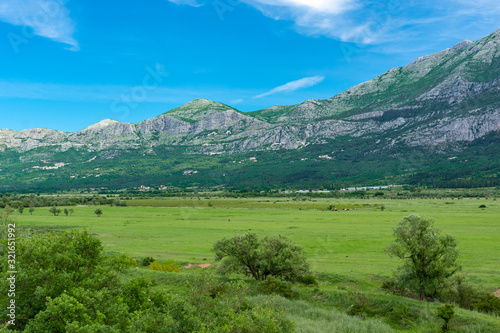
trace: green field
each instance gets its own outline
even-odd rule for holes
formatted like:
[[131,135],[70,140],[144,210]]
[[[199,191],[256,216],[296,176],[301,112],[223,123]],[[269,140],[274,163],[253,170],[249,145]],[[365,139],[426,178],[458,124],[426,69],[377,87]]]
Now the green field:
[[[261,236],[276,234],[286,235],[306,249],[313,271],[338,274],[372,286],[379,285],[381,276],[389,276],[399,263],[387,255],[385,248],[393,239],[392,230],[403,216],[413,213],[434,218],[436,227],[444,233],[454,235],[458,241],[461,253],[460,260],[463,270],[474,283],[496,288],[500,287],[498,257],[500,253],[500,202],[493,199],[465,199],[461,200],[419,199],[408,200],[358,199],[341,200],[329,199],[300,200],[268,198],[250,199],[202,199],[130,200],[127,207],[102,206],[103,214],[100,218],[93,214],[96,206],[73,207],[75,212],[72,216],[53,216],[47,208],[36,208],[32,216],[25,210],[24,215],[14,214],[15,222],[24,228],[44,228],[50,226],[61,228],[84,227],[90,232],[98,235],[107,251],[126,253],[136,258],[151,256],[161,259],[171,258],[183,262],[197,263],[212,262],[214,257],[211,248],[218,239],[252,231]],[[338,208],[357,207],[352,210],[329,211],[325,209],[331,204]],[[379,205],[385,205],[386,209],[382,212]],[[487,208],[481,209],[477,207],[484,204]]]

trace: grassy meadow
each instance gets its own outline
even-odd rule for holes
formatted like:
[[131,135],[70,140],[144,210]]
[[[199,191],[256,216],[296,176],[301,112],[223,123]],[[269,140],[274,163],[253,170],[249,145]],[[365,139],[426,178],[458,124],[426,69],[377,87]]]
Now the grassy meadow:
[[[500,288],[500,267],[497,262],[500,251],[500,202],[493,199],[464,199],[460,200],[436,199],[389,200],[385,199],[299,199],[285,198],[231,199],[179,199],[171,198],[160,200],[130,200],[127,207],[100,206],[104,214],[99,218],[93,213],[97,206],[73,206],[74,214],[69,216],[51,214],[48,208],[37,208],[31,216],[26,210],[22,216],[16,212],[13,216],[17,224],[23,228],[85,228],[100,238],[106,251],[126,253],[135,258],[150,256],[160,259],[172,259],[186,263],[202,263],[213,262],[212,245],[219,239],[251,231],[261,236],[276,234],[286,235],[306,250],[313,272],[338,274],[372,286],[379,285],[382,277],[389,276],[399,263],[385,252],[386,246],[393,240],[392,231],[402,217],[413,213],[434,218],[436,227],[444,234],[451,234],[458,240],[461,253],[460,260],[464,271],[473,282],[493,288]],[[335,206],[339,211],[326,210],[329,205]],[[385,204],[385,211],[379,208]],[[487,208],[478,208],[483,204]]]

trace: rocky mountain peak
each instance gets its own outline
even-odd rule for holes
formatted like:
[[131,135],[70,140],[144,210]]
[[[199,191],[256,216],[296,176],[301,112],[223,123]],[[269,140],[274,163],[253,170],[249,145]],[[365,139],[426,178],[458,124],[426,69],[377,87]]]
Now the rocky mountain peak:
[[99,122],[89,126],[82,130],[95,130],[100,129],[119,123],[118,121],[111,119],[105,119],[101,121],[99,121]]
[[179,107],[164,113],[164,115],[179,119],[184,121],[191,122],[195,122],[219,113],[227,111],[231,111],[236,112],[233,108],[227,105],[206,99],[200,98],[192,101]]
[[463,40],[452,47],[451,50],[456,51],[462,50],[473,44],[474,44],[474,42],[469,40]]

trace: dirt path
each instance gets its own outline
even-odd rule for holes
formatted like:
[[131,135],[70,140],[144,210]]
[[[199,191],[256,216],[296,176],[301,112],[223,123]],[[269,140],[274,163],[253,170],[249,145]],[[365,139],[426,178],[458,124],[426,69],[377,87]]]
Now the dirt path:
[[201,264],[191,263],[189,264],[180,268],[184,269],[188,269],[194,267],[198,267],[203,269],[208,267],[213,266],[213,263],[207,263]]

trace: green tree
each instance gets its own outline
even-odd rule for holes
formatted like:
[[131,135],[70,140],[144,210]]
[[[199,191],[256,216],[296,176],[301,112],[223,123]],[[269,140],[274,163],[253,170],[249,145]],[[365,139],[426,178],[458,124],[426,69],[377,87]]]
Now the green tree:
[[30,207],[29,210],[31,216],[35,210],[35,208],[34,207]]
[[74,212],[74,209],[70,208],[69,211],[69,212],[71,216]]
[[57,216],[61,213],[61,209],[60,209],[55,206],[52,207],[48,210],[53,214],[55,215],[53,216]]
[[69,210],[66,208],[64,208],[64,213],[67,217],[69,213]]
[[289,280],[294,280],[304,275],[309,273],[309,266],[307,262],[305,253],[301,247],[295,244],[288,238],[282,235],[266,237],[260,241],[255,233],[249,233],[244,236],[236,236],[230,239],[225,238],[215,243],[212,250],[216,255],[216,261],[222,261],[218,271],[225,276],[234,272],[241,273],[251,276],[257,280],[265,280],[268,276],[272,276],[282,278]]
[[451,277],[461,269],[457,262],[459,254],[455,238],[449,235],[441,236],[439,231],[433,227],[433,220],[429,218],[422,218],[414,213],[401,219],[394,231],[395,241],[386,249],[391,256],[404,260],[403,266],[399,267],[395,282],[396,286],[402,291],[416,292],[419,296],[420,300],[436,297],[447,285]]
[[25,208],[23,204],[21,204],[20,206],[19,204],[18,210],[21,215],[22,215],[24,211],[24,207]]
[[99,208],[95,210],[94,213],[95,215],[96,213],[97,217],[100,217],[101,216],[103,212],[102,213],[102,209]]

